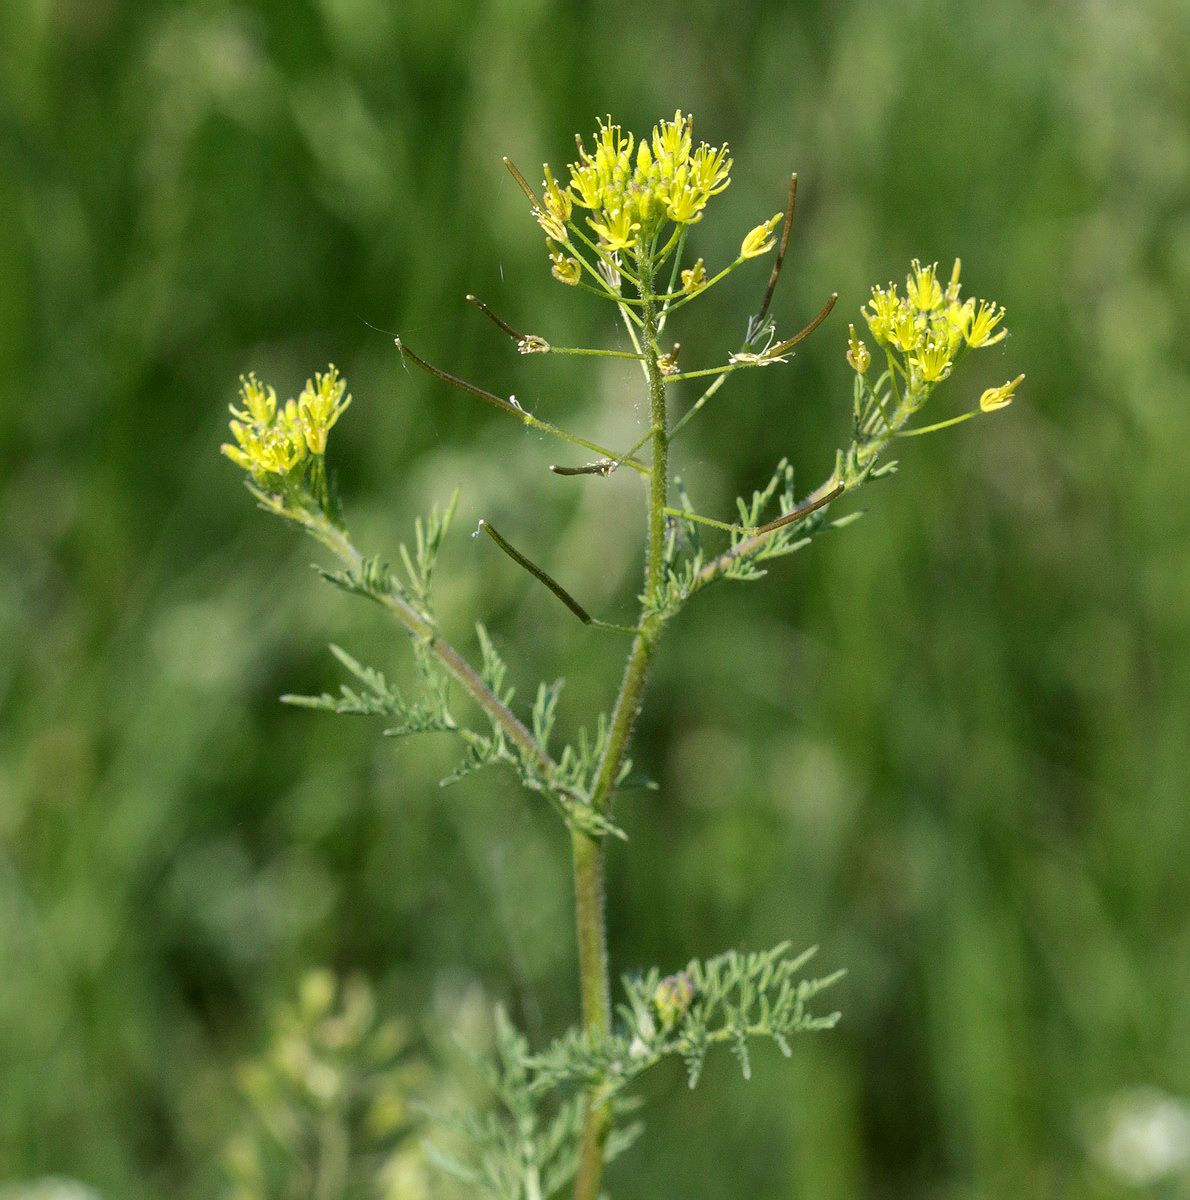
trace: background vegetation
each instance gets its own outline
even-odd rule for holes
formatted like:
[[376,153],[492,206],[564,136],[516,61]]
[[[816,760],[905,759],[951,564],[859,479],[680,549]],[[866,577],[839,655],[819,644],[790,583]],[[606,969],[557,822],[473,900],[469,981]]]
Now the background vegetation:
[[[616,1197],[796,1198],[1188,1195],[1185,1174],[1129,1171],[1103,1115],[1139,1087],[1190,1097],[1190,470],[1190,75],[1190,15],[1181,0],[870,4],[761,0],[751,5],[342,0],[6,0],[0,22],[0,1182],[71,1175],[113,1200],[216,1195],[218,1148],[238,1117],[231,1065],[263,1044],[270,1013],[312,963],[366,972],[386,1009],[433,1031],[500,997],[534,1037],[558,1031],[577,1008],[565,842],[513,781],[481,776],[443,794],[439,746],[384,743],[373,727],[280,708],[276,696],[333,681],[328,639],[382,665],[404,661],[403,636],[317,582],[299,536],[256,514],[218,448],[237,374],[253,367],[287,393],[333,358],[357,397],[333,447],[359,541],[391,550],[417,512],[461,486],[460,521],[438,575],[445,623],[461,640],[480,613],[514,663],[521,691],[564,671],[563,721],[611,697],[617,660],[491,546],[465,536],[483,514],[599,611],[627,613],[639,565],[620,550],[641,504],[635,479],[560,480],[543,469],[559,453],[477,403],[403,370],[389,335],[615,445],[632,440],[642,389],[631,368],[521,359],[461,298],[474,289],[516,324],[571,343],[608,344],[618,336],[604,307],[549,280],[540,237],[499,155],[533,168],[608,110],[638,129],[680,106],[736,153],[736,181],[698,237],[708,263],[729,258],[744,230],[782,205],[788,170],[801,173],[801,205],[776,311],[794,329],[835,289],[840,309],[788,367],[739,377],[681,447],[690,488],[710,512],[790,455],[808,488],[825,476],[849,415],[845,328],[871,284],[902,273],[909,258],[963,258],[968,288],[1004,301],[1013,333],[953,407],[1023,369],[1028,382],[1010,413],[906,446],[902,474],[865,495],[871,514],[747,588],[715,588],[669,632],[635,756],[662,788],[622,808],[632,847],[613,854],[610,900],[615,971],[782,940],[822,943],[821,967],[848,966],[839,1031],[799,1043],[792,1063],[760,1054],[749,1086],[722,1060],[692,1096],[677,1069],[657,1084],[651,1139],[612,1170]],[[695,310],[682,341],[722,350],[763,283],[763,264]]]

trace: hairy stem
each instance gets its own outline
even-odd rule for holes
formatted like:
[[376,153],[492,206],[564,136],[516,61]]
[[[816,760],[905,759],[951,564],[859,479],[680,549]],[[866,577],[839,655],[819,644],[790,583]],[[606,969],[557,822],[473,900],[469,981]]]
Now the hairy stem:
[[[648,509],[645,575],[641,615],[611,717],[608,740],[593,784],[592,803],[602,814],[610,813],[616,785],[624,765],[636,716],[639,712],[653,654],[664,625],[658,602],[664,581],[664,546],[668,492],[668,442],[664,380],[659,366],[658,321],[651,259],[644,253],[640,258],[642,347],[649,388],[652,460],[648,483]],[[584,1028],[599,1038],[610,1032],[611,1016],[604,895],[604,841],[575,830],[573,843],[579,959]],[[589,1094],[574,1193],[575,1200],[597,1200],[602,1176],[604,1148],[611,1126],[611,1111],[598,1086]]]

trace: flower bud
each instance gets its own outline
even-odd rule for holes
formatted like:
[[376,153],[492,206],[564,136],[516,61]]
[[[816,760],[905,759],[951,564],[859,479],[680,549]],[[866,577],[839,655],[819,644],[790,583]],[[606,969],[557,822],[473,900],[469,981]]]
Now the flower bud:
[[993,412],[1006,407],[1011,403],[1017,388],[1024,379],[1024,373],[1012,380],[999,387],[986,389],[981,396],[979,406],[981,411],[987,413]]
[[871,361],[871,356],[864,342],[857,336],[854,324],[850,324],[849,329],[849,347],[846,353],[847,361],[854,371],[861,375],[865,374],[869,368]]
[[751,230],[742,241],[740,252],[740,258],[746,259],[760,256],[772,250],[776,243],[774,231],[783,218],[783,213],[777,213],[772,218]]
[[561,252],[554,252],[550,254],[551,265],[551,274],[559,281],[569,286],[576,286],[580,281],[581,268],[576,258],[564,256]]
[[694,295],[703,290],[707,285],[707,278],[703,261],[700,257],[691,268],[682,270],[681,277],[683,291],[688,295]]

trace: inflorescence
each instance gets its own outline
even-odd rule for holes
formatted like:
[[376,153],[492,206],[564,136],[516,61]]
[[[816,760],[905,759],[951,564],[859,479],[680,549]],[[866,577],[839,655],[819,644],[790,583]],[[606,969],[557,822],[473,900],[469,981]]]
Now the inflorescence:
[[631,249],[642,242],[649,243],[667,222],[682,227],[699,221],[710,198],[728,188],[732,163],[726,146],[715,148],[703,143],[692,149],[692,118],[677,112],[673,120],[658,123],[650,140],[642,138],[639,143],[608,118],[595,133],[591,153],[578,137],[579,161],[569,164],[571,182],[565,189],[559,186],[547,164],[544,169],[544,207],[538,220],[550,240],[565,243],[564,227],[575,204],[590,211],[586,222],[598,236],[600,247],[610,252]]
[[242,408],[231,406],[232,420],[229,426],[236,444],[225,443],[220,448],[225,455],[246,471],[258,486],[274,485],[287,478],[310,459],[321,460],[326,450],[328,433],[351,402],[345,383],[332,363],[325,373],[316,373],[314,380],[308,380],[299,397],[279,406],[275,390],[261,384],[254,373],[241,377],[240,400]]
[[[716,148],[704,142],[694,147],[692,118],[678,111],[672,120],[657,123],[650,138],[637,139],[609,118],[599,124],[589,150],[581,137],[576,138],[579,160],[568,165],[569,183],[560,184],[548,163],[544,167],[540,201],[514,169],[532,202],[534,215],[545,234],[553,276],[567,285],[578,285],[590,263],[574,241],[582,242],[595,253],[604,277],[613,277],[621,254],[655,253],[663,261],[687,227],[701,220],[709,200],[729,187],[732,164],[727,145]],[[782,218],[779,213],[750,232],[741,243],[740,260],[765,254],[775,245],[772,234]],[[700,260],[682,273],[682,291],[691,296],[706,287],[706,275]],[[576,209],[586,210],[585,224],[594,236],[594,241],[576,222]]]
[[[899,294],[897,283],[873,287],[871,300],[861,311],[875,342],[889,353],[910,393],[918,396],[949,377],[955,364],[967,350],[995,346],[1008,335],[1002,323],[1006,310],[995,302],[974,298],[960,299],[961,260],[956,259],[945,289],[937,277],[937,262],[925,267],[915,258],[905,282],[905,296]],[[999,387],[985,390],[979,403],[985,413],[1007,406],[1024,375]],[[858,374],[865,375],[872,359],[865,345],[850,326],[847,361]]]

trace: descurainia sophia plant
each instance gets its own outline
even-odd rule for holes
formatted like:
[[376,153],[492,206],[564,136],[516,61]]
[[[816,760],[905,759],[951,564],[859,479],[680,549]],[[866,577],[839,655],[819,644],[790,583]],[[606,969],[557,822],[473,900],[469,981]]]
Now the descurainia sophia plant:
[[[252,374],[244,379],[225,454],[240,467],[261,507],[304,528],[339,561],[321,573],[333,585],[381,604],[410,635],[421,694],[405,696],[378,671],[331,647],[352,680],[336,695],[284,697],[304,707],[386,718],[388,735],[447,732],[460,740],[463,759],[450,781],[486,766],[505,765],[556,811],[570,835],[575,887],[582,1022],[551,1045],[535,1052],[503,1016],[499,1017],[496,1061],[486,1071],[498,1112],[460,1122],[468,1150],[436,1157],[476,1194],[506,1200],[546,1200],[573,1186],[574,1200],[597,1200],[604,1164],[629,1145],[640,1127],[620,1119],[632,1106],[629,1085],[646,1069],[670,1055],[684,1059],[693,1086],[708,1048],[723,1042],[748,1073],[749,1042],[769,1038],[788,1055],[792,1034],[832,1027],[839,1015],[813,1009],[810,1002],[839,975],[812,979],[801,972],[812,951],[791,957],[785,945],[761,953],[729,953],[665,976],[657,969],[623,982],[621,1003],[612,1009],[602,880],[609,838],[621,838],[614,800],[629,781],[631,733],[661,636],[691,597],[718,580],[758,580],[771,560],[793,553],[860,514],[831,515],[836,501],[897,469],[886,453],[900,439],[935,431],[1008,406],[1023,376],[985,391],[971,409],[925,426],[914,420],[967,354],[1005,338],[1003,307],[961,296],[959,261],[946,279],[914,259],[902,292],[896,283],[874,287],[862,314],[872,349],[850,324],[844,356],[853,376],[852,434],[823,483],[798,499],[791,466],[783,458],[766,484],[738,502],[736,520],[699,514],[671,468],[671,448],[688,423],[715,398],[733,373],[782,364],[832,310],[834,294],[801,331],[782,337],[770,310],[788,244],[798,179],[792,178],[786,208],[746,233],[735,258],[717,271],[687,254],[687,241],[714,198],[729,186],[733,163],[726,148],[694,143],[692,118],[679,112],[638,140],[607,118],[561,180],[546,165],[540,193],[505,159],[545,236],[551,272],[560,284],[608,302],[623,323],[625,349],[564,347],[515,329],[475,296],[468,297],[523,353],[616,357],[638,363],[647,400],[642,436],[626,449],[611,449],[569,432],[507,398],[431,365],[398,337],[399,353],[429,375],[587,453],[587,461],[550,467],[557,475],[603,477],[627,469],[644,483],[644,574],[637,619],[630,627],[602,621],[486,521],[479,527],[585,623],[609,629],[609,654],[629,639],[621,685],[611,706],[564,748],[551,743],[560,683],[540,684],[527,719],[513,711],[504,663],[482,624],[477,625],[478,662],[447,641],[430,603],[433,567],[454,506],[416,522],[413,548],[399,547],[400,571],[355,548],[324,462],[329,432],[351,401],[333,365],[285,404]],[[715,366],[679,364],[679,344],[662,341],[678,312],[750,261],[776,253],[759,308],[745,321],[739,348]],[[702,387],[694,400],[678,400],[690,380]]]

